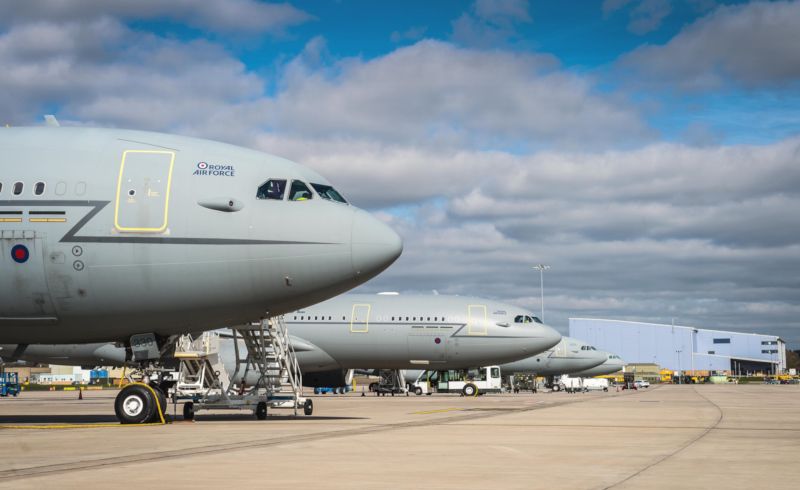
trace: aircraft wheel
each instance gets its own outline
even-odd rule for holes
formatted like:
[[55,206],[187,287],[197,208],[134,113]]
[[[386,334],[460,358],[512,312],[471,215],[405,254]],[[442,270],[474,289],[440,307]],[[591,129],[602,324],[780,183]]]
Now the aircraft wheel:
[[423,394],[423,392],[422,388],[418,386],[419,387],[416,387],[414,391],[417,396],[419,396]]
[[117,396],[115,402],[115,414],[122,424],[138,424],[145,423],[151,420],[156,410],[156,403],[151,391],[146,387],[134,384],[124,387]]
[[167,408],[167,398],[164,392],[158,385],[150,385],[156,395],[158,403],[154,408],[153,414],[150,422],[157,423],[161,423],[161,418],[159,415],[159,406],[162,414],[166,422]]
[[265,420],[267,416],[267,406],[266,402],[259,402],[256,407],[255,414],[258,420]]
[[560,391],[561,388],[560,385],[556,385],[558,384],[554,385],[553,386],[552,391],[556,392]]
[[466,396],[477,396],[478,392],[478,388],[473,384],[471,383],[467,383],[464,387],[462,391],[463,395]]
[[373,392],[377,392],[378,384],[379,383],[374,382],[369,384],[369,391]]
[[183,414],[184,420],[194,420],[195,413],[194,410],[193,402],[186,402],[183,406]]
[[307,417],[308,416],[312,415],[313,411],[313,402],[311,399],[307,399],[304,403],[303,408],[304,413]]

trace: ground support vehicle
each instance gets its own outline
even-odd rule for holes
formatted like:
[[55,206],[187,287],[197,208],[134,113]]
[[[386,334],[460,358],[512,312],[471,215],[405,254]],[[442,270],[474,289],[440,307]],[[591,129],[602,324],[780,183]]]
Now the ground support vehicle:
[[18,373],[12,372],[0,372],[0,397],[17,396],[21,390],[21,387],[19,383]]
[[[256,324],[232,328],[236,361],[234,374],[227,373],[219,354],[219,332],[206,332],[195,340],[187,336],[181,339],[176,347],[175,357],[180,361],[178,380],[175,386],[176,398],[188,400],[183,407],[184,418],[191,420],[198,410],[241,409],[252,410],[259,420],[266,419],[267,408],[290,408],[296,416],[299,408],[306,416],[313,413],[313,400],[302,396],[302,377],[296,357],[289,341],[286,327],[281,316],[264,320]],[[258,380],[253,386],[247,386],[244,380],[255,373]],[[247,352],[245,358],[239,354],[239,340],[244,342]]]
[[608,379],[602,378],[575,378],[564,375],[560,379],[558,384],[563,387],[564,390],[570,393],[593,391],[608,391],[609,386],[610,384]]
[[501,375],[499,366],[487,366],[487,367],[442,371],[438,372],[436,383],[436,391],[447,393],[460,393],[465,396],[476,396],[488,393],[500,393],[502,389]]

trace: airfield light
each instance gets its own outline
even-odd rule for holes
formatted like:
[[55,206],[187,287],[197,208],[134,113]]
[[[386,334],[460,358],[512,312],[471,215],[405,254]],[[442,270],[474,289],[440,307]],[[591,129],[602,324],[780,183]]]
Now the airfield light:
[[532,267],[532,268],[540,272],[540,282],[541,304],[541,321],[544,322],[544,305],[543,282],[543,274],[544,270],[550,269],[549,265],[542,264],[538,264]]

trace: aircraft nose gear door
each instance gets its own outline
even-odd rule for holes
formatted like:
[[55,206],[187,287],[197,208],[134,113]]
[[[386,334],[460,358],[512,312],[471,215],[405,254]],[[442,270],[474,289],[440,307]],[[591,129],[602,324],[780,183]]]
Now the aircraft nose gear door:
[[140,233],[161,233],[167,229],[170,188],[175,155],[173,151],[137,150],[128,150],[123,153],[117,185],[117,195],[115,209],[115,226],[118,231]]
[[42,237],[32,230],[3,230],[0,235],[0,245],[2,256],[0,260],[0,288],[7,293],[0,295],[0,324],[9,323],[55,324],[57,320],[45,276],[43,242]]

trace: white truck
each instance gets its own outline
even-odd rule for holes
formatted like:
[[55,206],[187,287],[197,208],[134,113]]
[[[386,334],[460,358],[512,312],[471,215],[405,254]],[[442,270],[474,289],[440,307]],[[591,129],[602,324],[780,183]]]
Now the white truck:
[[569,393],[577,392],[596,391],[608,391],[610,384],[608,379],[604,378],[575,378],[564,375],[558,380],[558,385],[563,389]]

